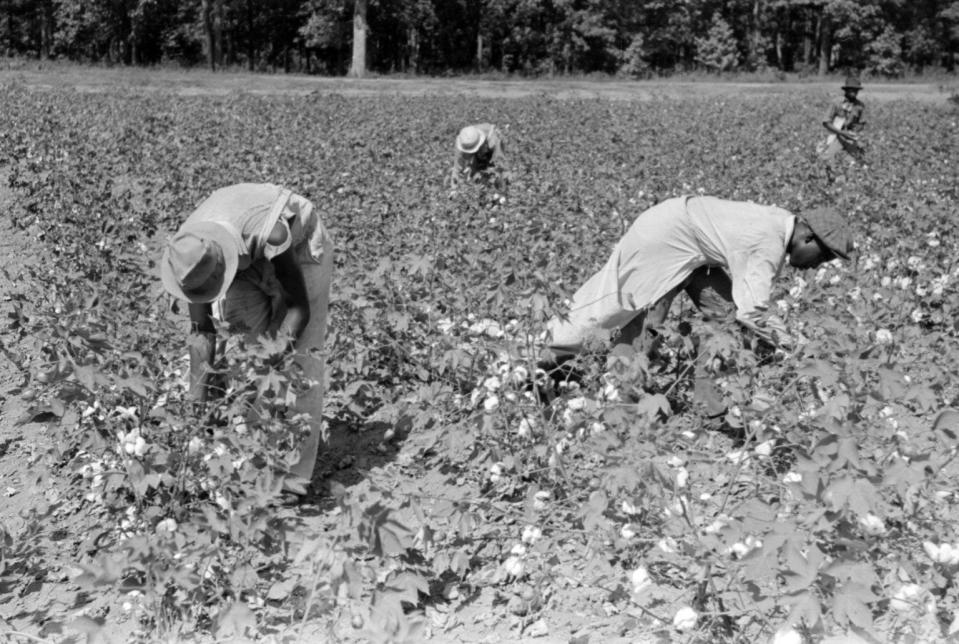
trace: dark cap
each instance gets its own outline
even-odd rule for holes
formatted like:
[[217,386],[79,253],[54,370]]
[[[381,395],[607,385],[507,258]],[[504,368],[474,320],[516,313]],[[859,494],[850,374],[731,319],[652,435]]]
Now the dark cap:
[[862,86],[861,82],[858,76],[854,76],[850,75],[846,79],[842,89],[852,89],[861,90]]
[[823,207],[809,210],[802,213],[802,218],[810,228],[817,239],[838,257],[848,260],[853,248],[848,226],[840,215],[834,208]]

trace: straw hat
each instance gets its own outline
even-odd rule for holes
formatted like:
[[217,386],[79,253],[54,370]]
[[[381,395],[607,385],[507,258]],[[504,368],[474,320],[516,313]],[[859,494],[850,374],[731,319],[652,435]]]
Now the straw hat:
[[844,90],[849,89],[862,90],[862,84],[859,77],[850,75],[851,76],[847,76],[846,80],[842,88]]
[[486,134],[479,128],[475,126],[466,126],[459,133],[456,140],[456,149],[460,152],[466,154],[472,154],[478,151],[486,139]]
[[802,217],[818,240],[838,257],[848,260],[853,248],[848,226],[834,208],[824,207],[809,210],[804,212]]
[[208,221],[187,222],[168,243],[161,262],[161,281],[168,292],[192,303],[209,303],[221,298],[229,288],[237,272],[240,252],[239,244],[234,232],[220,223]]

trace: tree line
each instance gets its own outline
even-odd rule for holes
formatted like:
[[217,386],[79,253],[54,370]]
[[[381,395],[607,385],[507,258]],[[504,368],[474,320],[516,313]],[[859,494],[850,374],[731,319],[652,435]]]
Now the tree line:
[[130,65],[180,64],[326,74],[403,73],[431,74],[496,71],[534,75],[600,73],[639,77],[693,70],[819,73],[855,71],[892,77],[932,67],[954,71],[959,54],[959,0],[0,0],[0,51],[6,55]]

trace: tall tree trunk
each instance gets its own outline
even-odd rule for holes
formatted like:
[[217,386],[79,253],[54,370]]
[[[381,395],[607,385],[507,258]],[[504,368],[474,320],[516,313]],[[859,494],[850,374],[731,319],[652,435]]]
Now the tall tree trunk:
[[830,65],[830,57],[832,45],[832,31],[830,21],[825,12],[824,8],[820,19],[819,42],[819,55],[818,74],[823,77],[828,73]]
[[774,42],[776,55],[777,69],[780,71],[784,71],[783,57],[782,48],[782,38],[781,31],[777,29],[774,36]]
[[212,0],[212,22],[213,34],[215,42],[214,50],[216,63],[222,67],[225,59],[224,32],[223,0]]
[[247,38],[246,42],[247,48],[247,62],[248,70],[252,72],[255,68],[255,62],[256,50],[254,38],[254,0],[246,0],[246,16]]
[[54,23],[54,8],[50,0],[42,0],[41,5],[41,36],[42,46],[41,44],[42,56],[45,58],[52,58]]
[[410,27],[408,31],[409,61],[409,69],[413,74],[417,74],[419,70],[419,65],[420,43],[418,30],[414,27]]
[[808,66],[812,60],[813,38],[815,30],[812,15],[812,10],[808,8],[804,10],[803,31],[803,63]]
[[475,64],[477,72],[483,72],[483,62],[484,46],[483,37],[481,32],[477,32],[476,43],[476,57]]
[[13,18],[13,0],[5,0],[6,17],[5,24],[5,41],[6,49],[5,54],[9,56],[13,55],[14,49]]
[[216,42],[214,28],[212,0],[201,0],[201,11],[206,39],[208,60],[211,71],[216,71],[216,50],[215,52]]
[[353,34],[352,53],[352,58],[349,72],[349,76],[359,78],[365,76],[366,70],[366,45],[368,25],[367,18],[368,0],[354,0]]
[[762,0],[754,0],[752,11],[750,41],[749,45],[751,62],[755,67],[765,66],[765,52],[760,51],[761,34],[760,27],[760,23],[762,8]]

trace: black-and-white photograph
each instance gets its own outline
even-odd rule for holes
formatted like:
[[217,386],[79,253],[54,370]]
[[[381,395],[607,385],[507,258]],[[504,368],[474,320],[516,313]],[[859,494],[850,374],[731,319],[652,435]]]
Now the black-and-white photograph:
[[959,637],[959,0],[0,0],[0,644],[937,644]]

